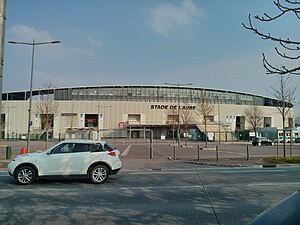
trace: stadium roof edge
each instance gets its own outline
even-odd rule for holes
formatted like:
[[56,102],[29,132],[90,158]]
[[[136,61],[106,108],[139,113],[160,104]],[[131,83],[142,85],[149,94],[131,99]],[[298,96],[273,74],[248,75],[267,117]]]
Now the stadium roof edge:
[[[124,85],[125,84],[121,85],[102,85],[82,86],[62,87],[54,87],[49,89],[54,90],[75,89],[86,89],[104,87],[162,87],[173,88],[190,89],[200,89],[212,91],[216,91],[234,93],[242,94],[260,97],[272,99],[274,99],[273,97],[256,94],[246,92],[230,90],[213,88],[204,87],[200,87],[184,85],[177,86],[176,84],[172,85],[168,84],[148,85],[132,85],[128,84]],[[31,91],[29,90],[22,90],[18,91],[6,91],[2,93],[2,95],[13,94],[22,94],[28,93],[27,94]],[[40,88],[32,90],[33,94],[34,95],[38,95],[38,93],[44,90],[48,90],[45,88]],[[3,100],[3,95],[2,98]]]

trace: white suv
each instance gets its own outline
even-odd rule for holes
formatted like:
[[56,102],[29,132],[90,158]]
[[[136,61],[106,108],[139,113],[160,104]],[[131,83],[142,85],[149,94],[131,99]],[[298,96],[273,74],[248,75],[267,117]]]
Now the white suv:
[[121,169],[122,164],[119,156],[121,152],[111,147],[104,141],[76,140],[65,140],[43,152],[39,153],[32,153],[20,155],[11,161],[8,166],[8,173],[15,178],[18,184],[30,184],[40,177],[53,176],[61,176],[86,175],[94,183],[99,184],[105,182],[110,175],[115,174]]

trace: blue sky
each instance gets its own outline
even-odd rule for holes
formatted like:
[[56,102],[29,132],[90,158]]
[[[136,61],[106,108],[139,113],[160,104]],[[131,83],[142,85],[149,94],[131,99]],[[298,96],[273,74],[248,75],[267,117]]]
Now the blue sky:
[[[62,0],[58,1],[24,0],[7,0],[6,41],[15,41],[32,42],[33,37],[37,42],[59,40],[63,43],[57,45],[37,46],[35,50],[35,59],[33,88],[41,88],[46,82],[50,81],[57,87],[100,85],[114,85],[131,84],[144,85],[151,84],[158,85],[166,83],[192,83],[196,87],[219,88],[271,96],[267,89],[276,81],[274,76],[266,75],[262,65],[262,52],[266,53],[268,57],[276,62],[275,45],[261,39],[243,28],[241,22],[247,22],[248,14],[260,14],[264,12],[275,13],[276,9],[273,4],[273,0],[173,0],[113,0],[109,1],[99,0]],[[5,49],[3,91],[25,90],[29,89],[29,81],[31,61],[31,50],[30,46],[6,44]],[[297,20],[290,18],[265,28],[273,32],[294,32],[295,37],[300,38],[296,32]],[[295,86],[299,84],[300,78],[294,77]]]

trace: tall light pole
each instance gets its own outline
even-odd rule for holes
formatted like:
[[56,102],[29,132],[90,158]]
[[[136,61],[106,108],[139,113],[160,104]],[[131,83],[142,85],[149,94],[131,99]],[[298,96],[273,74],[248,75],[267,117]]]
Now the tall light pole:
[[177,82],[179,83],[165,83],[166,85],[177,86],[178,91],[177,98],[178,96],[177,101],[177,105],[178,121],[177,135],[178,139],[178,146],[180,146],[180,116],[179,112],[180,106],[179,107],[180,97],[180,87],[185,86],[189,86],[193,84],[191,83],[181,83]]
[[27,152],[29,153],[30,135],[31,120],[32,102],[32,92],[33,76],[34,58],[34,54],[35,46],[40,45],[57,44],[62,42],[60,41],[41,42],[35,42],[35,40],[34,38],[32,42],[24,42],[8,41],[9,45],[10,44],[29,45],[32,46],[32,58],[31,65],[30,84],[30,90],[28,115],[28,121],[27,140]]
[[[2,87],[3,73],[4,55],[4,51],[5,35],[6,17],[6,0],[0,0],[0,117],[1,119],[2,111]],[[2,130],[2,123],[0,126],[1,129],[0,130]]]

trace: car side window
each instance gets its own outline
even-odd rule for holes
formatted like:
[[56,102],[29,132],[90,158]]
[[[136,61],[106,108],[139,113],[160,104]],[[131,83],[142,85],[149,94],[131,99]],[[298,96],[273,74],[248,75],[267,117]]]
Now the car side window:
[[88,144],[79,143],[75,144],[75,146],[73,150],[73,152],[86,152],[90,151],[90,146],[92,145]]
[[73,150],[75,144],[71,143],[65,143],[63,144],[62,144],[58,146],[50,152],[53,154],[56,154],[71,153]]
[[92,144],[94,145],[90,145],[90,151],[92,152],[96,152],[103,151],[102,145],[100,144]]

